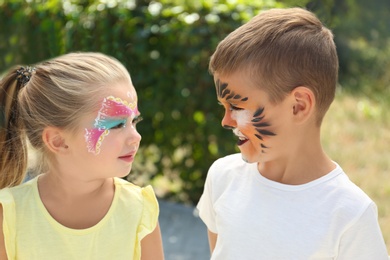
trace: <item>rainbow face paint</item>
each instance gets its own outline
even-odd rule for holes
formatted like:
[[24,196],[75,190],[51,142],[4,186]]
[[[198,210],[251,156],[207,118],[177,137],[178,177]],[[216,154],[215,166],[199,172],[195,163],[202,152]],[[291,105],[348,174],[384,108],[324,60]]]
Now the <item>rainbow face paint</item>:
[[87,144],[87,148],[89,152],[96,154],[100,154],[100,147],[105,137],[110,133],[110,129],[117,128],[126,125],[127,121],[129,117],[131,118],[135,117],[138,113],[137,102],[129,103],[124,100],[111,96],[107,96],[109,97],[104,98],[100,109],[94,123],[93,128],[85,129],[85,139]]

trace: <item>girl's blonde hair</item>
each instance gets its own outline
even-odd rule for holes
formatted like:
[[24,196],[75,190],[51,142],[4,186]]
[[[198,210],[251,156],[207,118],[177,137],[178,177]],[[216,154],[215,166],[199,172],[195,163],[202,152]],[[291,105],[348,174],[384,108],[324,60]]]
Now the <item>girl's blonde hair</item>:
[[14,67],[1,79],[0,88],[0,188],[14,186],[21,183],[24,179],[27,168],[27,140],[36,151],[39,159],[39,170],[46,170],[50,162],[50,154],[45,148],[42,137],[43,129],[48,126],[52,126],[71,131],[76,129],[81,117],[98,108],[97,98],[105,96],[110,85],[118,82],[131,83],[130,75],[124,66],[114,58],[98,53],[81,53],[68,54],[37,64],[34,69],[26,69],[20,66]]

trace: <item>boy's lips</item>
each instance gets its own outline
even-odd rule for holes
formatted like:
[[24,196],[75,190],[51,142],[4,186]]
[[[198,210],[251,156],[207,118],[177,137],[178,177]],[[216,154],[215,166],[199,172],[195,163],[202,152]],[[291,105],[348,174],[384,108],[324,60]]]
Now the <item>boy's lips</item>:
[[233,132],[238,138],[239,140],[237,141],[237,145],[240,146],[247,142],[249,139],[247,138],[243,135],[241,133],[238,129],[234,129]]
[[243,140],[239,139],[237,142],[237,145],[240,146],[247,142],[249,140],[247,139]]
[[238,142],[237,140],[237,145],[240,146],[247,142],[249,139],[248,139],[244,137],[238,136],[239,138]]

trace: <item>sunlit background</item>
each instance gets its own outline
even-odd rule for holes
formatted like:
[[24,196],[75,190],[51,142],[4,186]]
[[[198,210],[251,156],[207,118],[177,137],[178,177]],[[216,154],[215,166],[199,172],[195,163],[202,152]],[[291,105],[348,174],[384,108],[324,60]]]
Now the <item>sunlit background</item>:
[[323,130],[323,143],[330,156],[341,165],[353,181],[361,187],[378,205],[380,224],[390,251],[390,77],[390,0],[330,0],[326,1],[290,0],[283,1],[261,0],[251,1],[247,0],[199,1],[171,0],[153,1],[137,0],[79,0],[50,0],[44,1],[0,0],[0,73],[17,64],[30,64],[72,51],[98,51],[114,56],[126,65],[130,72],[139,96],[140,109],[145,120],[138,127],[143,137],[141,150],[129,179],[141,185],[152,182],[159,197],[187,204],[196,204],[203,190],[203,185],[208,168],[215,159],[236,151],[235,140],[230,131],[223,130],[220,126],[222,112],[217,103],[212,79],[207,70],[208,60],[218,42],[230,32],[262,10],[277,7],[300,6],[313,11],[334,32],[340,61],[340,75],[337,97],[325,119]]

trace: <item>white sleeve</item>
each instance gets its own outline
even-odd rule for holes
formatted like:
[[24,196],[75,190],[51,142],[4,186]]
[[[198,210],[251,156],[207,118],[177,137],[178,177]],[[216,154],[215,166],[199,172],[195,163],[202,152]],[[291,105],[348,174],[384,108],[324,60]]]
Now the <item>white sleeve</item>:
[[199,215],[202,220],[210,231],[214,233],[218,233],[217,230],[215,218],[216,214],[215,213],[212,192],[212,174],[213,166],[211,166],[208,172],[205,183],[203,193],[197,205],[197,208],[199,212]]
[[377,210],[376,205],[372,202],[355,224],[348,228],[341,238],[339,249],[339,253],[337,259],[344,260],[344,259],[365,260],[375,259],[376,260],[389,260],[389,258],[386,247],[377,219]]

